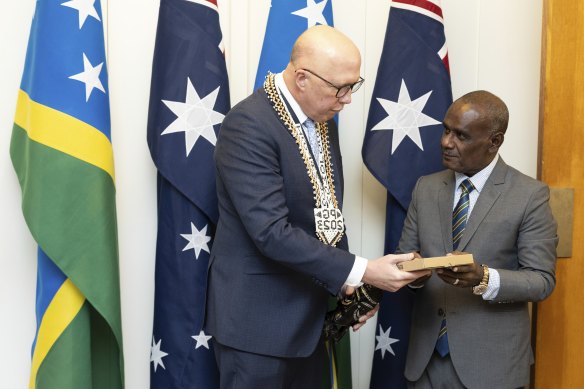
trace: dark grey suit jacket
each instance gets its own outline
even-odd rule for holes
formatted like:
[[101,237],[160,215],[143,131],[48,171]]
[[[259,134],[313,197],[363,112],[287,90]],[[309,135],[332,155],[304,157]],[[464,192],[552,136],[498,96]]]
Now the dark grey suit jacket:
[[[415,291],[415,301],[405,373],[407,379],[413,381],[420,378],[433,352],[442,320],[442,312],[446,314],[450,352],[453,364],[463,384],[470,388],[514,388],[526,385],[529,381],[530,365],[534,361],[530,342],[530,321],[527,302],[541,300],[549,296],[555,287],[555,271],[557,238],[556,227],[548,202],[550,193],[548,187],[510,167],[500,158],[485,185],[472,211],[458,250],[472,253],[476,261],[497,270],[500,275],[500,290],[494,302],[484,301],[481,296],[472,295],[470,288],[458,288],[446,284],[434,274],[423,287]],[[451,233],[455,178],[453,171],[448,170],[420,178],[414,190],[399,246],[401,252],[419,251],[423,257],[441,256],[453,250]]]
[[[219,221],[211,253],[209,268],[206,319],[206,329],[221,344],[245,351],[274,356],[299,357],[310,355],[315,349],[321,334],[329,296],[337,294],[344,283],[354,263],[354,256],[346,251],[347,243],[346,236],[335,249],[322,243],[315,236],[313,189],[294,138],[277,116],[264,91],[260,89],[237,105],[226,115],[219,132],[215,154],[219,208]],[[328,124],[337,199],[342,203],[342,166],[336,124],[332,121]]]

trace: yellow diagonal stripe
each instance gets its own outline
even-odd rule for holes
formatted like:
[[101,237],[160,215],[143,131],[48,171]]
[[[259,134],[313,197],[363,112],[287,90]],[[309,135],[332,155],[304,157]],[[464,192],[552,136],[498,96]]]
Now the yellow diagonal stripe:
[[104,170],[115,180],[112,145],[108,138],[100,131],[84,122],[69,115],[33,101],[26,92],[19,90],[17,106],[15,117],[15,123],[26,131],[30,139],[89,163]]
[[68,278],[61,286],[47,308],[41,322],[38,333],[32,360],[31,373],[29,385],[29,389],[34,389],[36,385],[36,378],[40,365],[55,342],[75,317],[83,305],[85,298],[74,284]]
[[328,340],[325,343],[326,350],[329,358],[329,367],[330,371],[329,372],[331,376],[330,378],[331,380],[331,389],[338,389],[338,384],[337,369],[335,359],[334,350],[332,344],[330,344]]

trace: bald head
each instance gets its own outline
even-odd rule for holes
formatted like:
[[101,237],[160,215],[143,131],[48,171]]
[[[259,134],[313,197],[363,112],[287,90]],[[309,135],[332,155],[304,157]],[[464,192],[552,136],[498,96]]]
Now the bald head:
[[[345,105],[351,103],[352,87],[360,81],[361,54],[355,44],[345,35],[333,27],[319,25],[308,29],[298,37],[292,49],[290,61],[283,73],[284,80],[290,92],[305,114],[312,119],[319,122],[329,120],[341,111]],[[340,89],[349,87],[349,91],[337,96]]]
[[[359,51],[355,44],[345,35],[336,29],[329,26],[319,25],[310,28],[300,35],[293,47],[290,62],[297,67],[324,67],[346,62],[360,67],[360,61],[361,59]],[[312,69],[316,71],[321,69]]]
[[497,96],[485,90],[478,90],[466,94],[455,101],[448,110],[459,109],[464,106],[477,112],[479,117],[477,119],[483,122],[485,128],[491,133],[501,132],[505,133],[508,125],[509,117],[509,112],[505,103]]

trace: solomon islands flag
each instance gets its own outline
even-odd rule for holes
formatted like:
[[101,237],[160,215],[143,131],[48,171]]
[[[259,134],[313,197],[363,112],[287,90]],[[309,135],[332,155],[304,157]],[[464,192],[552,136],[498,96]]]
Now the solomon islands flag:
[[[394,0],[391,5],[383,49],[369,112],[362,153],[365,164],[370,171],[387,189],[386,233],[385,253],[393,253],[397,247],[414,185],[419,177],[442,169],[440,141],[442,133],[442,121],[452,99],[447,52],[442,12],[439,0]],[[404,368],[408,342],[412,301],[411,290],[405,288],[395,293],[385,293],[380,307],[370,388],[405,388]]]
[[29,389],[123,388],[123,360],[113,153],[110,132],[109,95],[102,16],[99,0],[86,5],[73,0],[62,2],[38,0],[32,24],[22,81],[19,92],[10,148],[10,155],[22,189],[22,209],[28,226],[39,247],[36,301],[37,331],[32,350],[32,362]]
[[147,137],[152,158],[158,170],[157,184],[158,194],[158,231],[156,255],[154,321],[151,354],[151,389],[186,388],[218,388],[218,373],[213,353],[212,338],[202,330],[207,280],[207,271],[210,248],[218,217],[213,154],[216,142],[216,132],[230,106],[228,82],[216,1],[196,0],[161,0],[153,63]]

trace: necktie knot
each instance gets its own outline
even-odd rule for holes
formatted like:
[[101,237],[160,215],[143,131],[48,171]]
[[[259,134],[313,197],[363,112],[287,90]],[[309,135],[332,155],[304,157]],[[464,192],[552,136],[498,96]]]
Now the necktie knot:
[[472,192],[475,188],[470,179],[465,179],[465,180],[461,182],[460,187],[463,192],[463,194],[468,194]]

